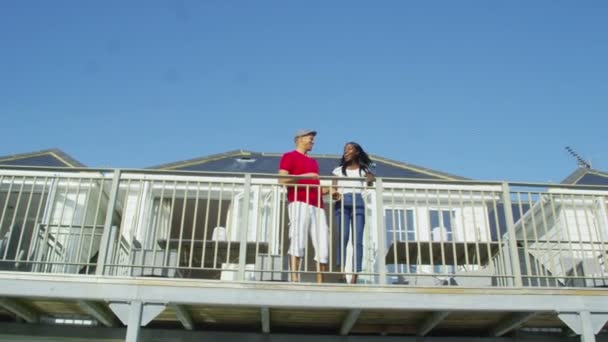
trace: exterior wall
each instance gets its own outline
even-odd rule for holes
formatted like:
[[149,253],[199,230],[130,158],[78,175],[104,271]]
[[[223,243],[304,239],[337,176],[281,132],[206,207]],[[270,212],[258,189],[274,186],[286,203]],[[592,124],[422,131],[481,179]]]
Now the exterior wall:
[[[408,188],[398,187],[387,190],[383,197],[383,222],[394,221],[394,217],[386,217],[387,213],[394,216],[393,211],[411,212],[413,228],[406,227],[412,234],[387,236],[386,240],[396,239],[401,240],[414,238],[415,241],[438,241],[442,243],[459,242],[469,242],[481,244],[492,241],[490,229],[488,208],[497,199],[489,192],[497,189],[485,187],[467,187],[465,192],[456,192],[450,187],[437,188],[430,192],[416,189],[424,189],[429,185],[417,184],[407,184]],[[365,230],[364,253],[364,272],[378,273],[378,258],[383,256],[378,256],[378,234],[384,234],[385,225],[378,230],[376,211],[376,193],[369,191],[366,209],[367,218]],[[482,277],[474,279],[461,280],[465,285],[478,286],[491,286],[491,266],[482,266],[472,261],[470,265],[451,267],[454,273],[459,275],[474,274]],[[446,278],[444,277],[431,276],[437,272],[445,272],[447,269],[439,269],[435,266],[421,265],[414,260],[409,272],[427,276],[420,276],[410,275],[407,280],[410,284],[423,286],[431,285]],[[433,224],[430,212],[450,213],[442,216],[450,216],[449,222],[442,222],[446,226],[450,226],[451,232],[449,236],[433,235],[434,228],[437,223]],[[362,276],[366,281],[374,282],[375,276]],[[352,257],[352,249],[349,245],[347,258]],[[387,243],[385,251],[391,246]],[[445,217],[439,221],[446,221]],[[436,194],[441,191],[440,196]]]
[[40,262],[52,262],[68,260],[72,263],[77,263],[70,265],[53,265],[47,268],[44,264],[34,265],[34,268],[40,271],[73,273],[82,268],[84,264],[88,263],[90,258],[98,252],[107,208],[107,190],[102,181],[94,179],[84,179],[72,180],[68,178],[53,181],[48,194],[47,204],[43,211],[42,225],[38,227],[36,240],[39,244],[35,254],[31,258]]
[[605,249],[608,245],[603,242],[608,234],[606,222],[606,212],[603,207],[604,197],[598,197],[596,193],[567,191],[563,192],[553,191],[553,195],[544,198],[533,207],[530,214],[523,218],[518,224],[518,229],[522,232],[520,236],[523,246],[529,253],[521,255],[522,265],[522,271],[526,274],[533,276],[550,277],[554,275],[565,275],[554,279],[564,286],[605,286],[607,274]]

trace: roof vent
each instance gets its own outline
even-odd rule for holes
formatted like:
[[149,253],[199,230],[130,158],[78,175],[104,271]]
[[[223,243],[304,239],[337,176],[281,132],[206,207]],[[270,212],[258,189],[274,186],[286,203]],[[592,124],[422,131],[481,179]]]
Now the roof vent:
[[246,157],[240,157],[236,158],[236,161],[240,163],[252,163],[256,161],[256,159],[255,158],[244,156]]

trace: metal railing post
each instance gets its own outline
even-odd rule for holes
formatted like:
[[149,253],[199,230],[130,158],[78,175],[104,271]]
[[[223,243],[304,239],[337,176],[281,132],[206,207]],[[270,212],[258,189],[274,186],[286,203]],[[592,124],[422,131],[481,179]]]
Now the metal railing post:
[[[121,171],[120,169],[115,169],[107,205],[106,214],[102,236],[99,249],[99,254],[97,262],[96,275],[103,275],[108,254],[111,233],[113,216],[120,183]],[[103,192],[103,189],[99,190]]]
[[251,193],[251,174],[246,174],[245,178],[243,200],[243,204],[241,210],[241,218],[242,216],[241,224],[239,228],[239,240],[240,244],[239,249],[239,261],[237,279],[240,281],[245,281],[245,271],[247,252],[247,235],[249,227],[249,212]]
[[385,260],[386,254],[386,240],[384,222],[383,190],[383,183],[381,178],[377,178],[375,182],[376,218],[377,240],[377,254],[376,259],[378,268],[379,280],[378,282],[381,286],[386,284],[386,264]]
[[504,206],[505,219],[507,227],[507,233],[512,275],[514,280],[514,287],[523,287],[522,277],[517,243],[517,239],[515,231],[511,199],[509,186],[507,182],[502,182],[502,194]]

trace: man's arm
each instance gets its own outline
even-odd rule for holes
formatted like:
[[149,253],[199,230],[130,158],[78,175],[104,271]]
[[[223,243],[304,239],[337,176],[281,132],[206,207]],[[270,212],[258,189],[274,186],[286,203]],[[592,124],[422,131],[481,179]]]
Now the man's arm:
[[290,175],[288,171],[286,170],[280,169],[279,172],[279,184],[295,184],[297,183],[299,179],[318,179],[319,175],[315,173],[307,173],[299,175],[295,177],[280,177],[282,176],[286,176]]
[[[279,180],[279,184],[293,184],[297,182],[297,179],[284,177],[279,177],[278,182]],[[281,176],[285,176],[289,175],[289,172],[286,170],[280,169],[279,171],[279,175]]]

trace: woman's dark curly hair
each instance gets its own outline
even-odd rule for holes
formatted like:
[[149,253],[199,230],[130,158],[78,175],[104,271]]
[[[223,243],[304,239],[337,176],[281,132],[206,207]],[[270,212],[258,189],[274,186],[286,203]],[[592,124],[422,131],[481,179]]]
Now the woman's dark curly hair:
[[[357,160],[360,167],[360,176],[362,171],[366,173],[371,173],[370,168],[372,161],[368,155],[358,143],[354,142],[349,142],[345,145],[352,145],[358,153]],[[346,171],[347,163],[345,159],[343,153],[340,163],[342,169],[342,173],[346,176]]]

